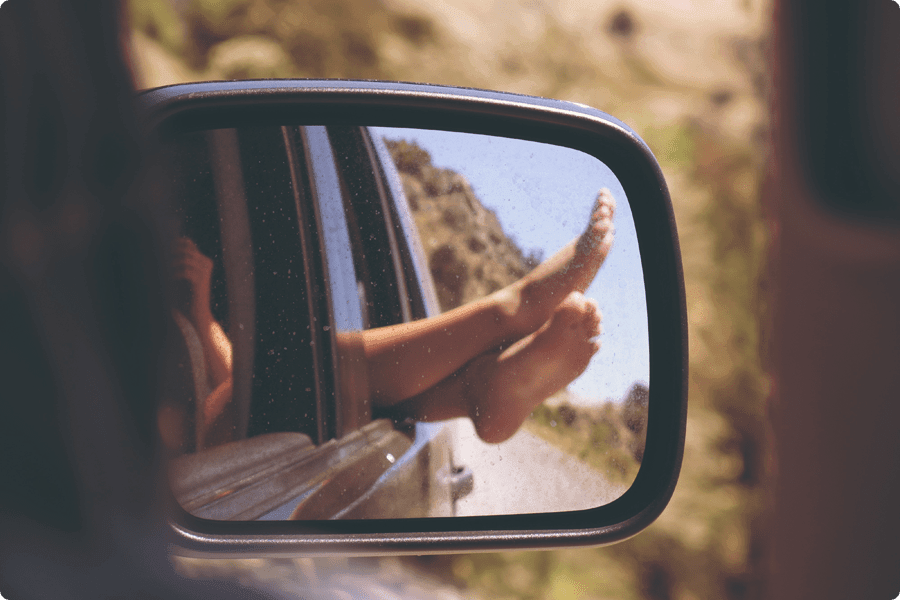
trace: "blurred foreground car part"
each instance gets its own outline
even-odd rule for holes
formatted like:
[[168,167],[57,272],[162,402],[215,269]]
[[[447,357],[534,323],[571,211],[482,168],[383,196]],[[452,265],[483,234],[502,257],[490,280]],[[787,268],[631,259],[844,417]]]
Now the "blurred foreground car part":
[[261,598],[270,597],[226,582],[195,582],[177,574],[169,563],[166,524],[156,473],[154,418],[165,307],[153,207],[159,176],[137,131],[132,82],[122,52],[118,3],[104,0],[32,2],[9,0],[0,5],[0,343],[0,551],[0,594],[7,598],[58,598],[147,597],[172,598]]
[[803,597],[830,600],[849,598],[896,598],[900,592],[900,510],[900,435],[900,218],[900,7],[894,1],[817,3],[804,0],[779,2],[776,11],[774,149],[766,191],[775,224],[776,244],[773,255],[774,322],[771,330],[775,387],[771,416],[774,428],[776,469],[772,499],[770,598],[781,600]]

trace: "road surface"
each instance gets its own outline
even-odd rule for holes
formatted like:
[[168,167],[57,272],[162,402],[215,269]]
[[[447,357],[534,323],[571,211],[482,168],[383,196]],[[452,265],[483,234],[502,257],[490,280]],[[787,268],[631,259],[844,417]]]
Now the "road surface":
[[512,438],[500,444],[486,444],[479,439],[469,419],[454,420],[454,464],[471,468],[474,474],[474,488],[471,494],[457,502],[456,511],[459,516],[581,510],[605,504],[620,496],[626,490],[622,485],[611,483],[599,472],[521,428]]

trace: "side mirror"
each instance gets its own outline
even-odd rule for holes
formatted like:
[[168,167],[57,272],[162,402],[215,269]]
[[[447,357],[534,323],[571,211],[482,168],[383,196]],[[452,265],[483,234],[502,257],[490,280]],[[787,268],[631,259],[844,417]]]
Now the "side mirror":
[[626,125],[596,110],[570,103],[494,92],[399,83],[271,80],[178,85],[145,92],[139,99],[147,127],[158,135],[169,163],[176,230],[172,243],[172,339],[158,418],[171,486],[174,552],[189,554],[387,553],[608,544],[636,534],[660,514],[672,494],[681,464],[687,400],[687,333],[683,280],[674,220],[664,178],[647,145]]

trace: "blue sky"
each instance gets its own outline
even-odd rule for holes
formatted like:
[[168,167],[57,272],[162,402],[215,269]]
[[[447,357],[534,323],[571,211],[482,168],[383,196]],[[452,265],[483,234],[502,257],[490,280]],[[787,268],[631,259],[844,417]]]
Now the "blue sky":
[[649,356],[645,297],[639,251],[630,209],[618,179],[605,165],[593,157],[573,149],[527,141],[454,132],[385,128],[374,128],[386,138],[413,141],[430,153],[435,166],[454,170],[464,175],[483,204],[495,211],[504,229],[526,253],[538,248],[548,257],[583,231],[598,190],[606,186],[617,200],[615,244],[587,294],[597,300],[603,314],[602,346],[585,373],[568,388],[586,400],[621,399],[635,380],[649,384]]

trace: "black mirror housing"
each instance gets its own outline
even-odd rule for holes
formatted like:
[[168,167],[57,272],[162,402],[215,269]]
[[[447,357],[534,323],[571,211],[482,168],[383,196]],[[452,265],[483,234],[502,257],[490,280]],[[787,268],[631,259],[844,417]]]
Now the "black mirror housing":
[[403,83],[296,80],[197,83],[171,86],[143,92],[137,100],[147,130],[161,136],[214,129],[269,125],[335,126],[356,125],[446,130],[528,140],[575,149],[601,160],[615,174],[630,200],[641,260],[646,296],[652,400],[646,426],[646,443],[640,469],[628,491],[608,504],[587,510],[522,515],[314,521],[213,521],[192,516],[172,499],[170,515],[173,553],[194,556],[226,556],[436,553],[459,551],[539,548],[609,544],[631,537],[652,523],[666,506],[674,490],[682,460],[687,408],[687,323],[683,276],[675,223],[667,187],[657,161],[646,144],[629,126],[599,111],[573,103],[488,91]]

